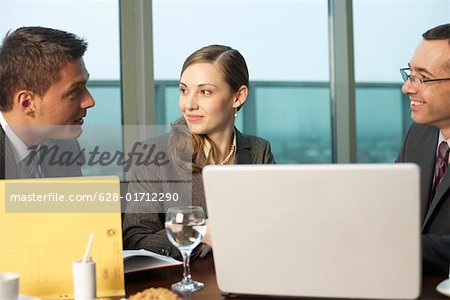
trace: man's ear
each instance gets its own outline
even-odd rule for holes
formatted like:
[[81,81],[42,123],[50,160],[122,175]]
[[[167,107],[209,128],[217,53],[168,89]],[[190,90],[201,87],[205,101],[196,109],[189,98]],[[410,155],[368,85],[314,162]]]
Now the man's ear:
[[248,87],[244,85],[242,85],[238,90],[235,95],[234,103],[233,104],[233,108],[238,108],[242,106],[246,100],[248,95]]
[[16,93],[14,99],[13,99],[15,103],[13,104],[17,105],[20,111],[29,116],[34,115],[36,109],[35,104],[36,106],[36,96],[33,92],[26,90],[21,90]]

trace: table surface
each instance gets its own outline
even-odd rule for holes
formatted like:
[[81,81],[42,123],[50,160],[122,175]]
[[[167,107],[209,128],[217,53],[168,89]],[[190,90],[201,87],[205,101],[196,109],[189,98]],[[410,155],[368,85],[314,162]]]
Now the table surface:
[[[163,287],[169,289],[172,283],[181,280],[182,276],[182,266],[139,272],[125,275],[125,281],[126,291],[127,295],[131,295],[148,288],[153,287]],[[213,258],[211,254],[205,258],[193,261],[191,265],[191,271],[193,279],[205,283],[205,287],[200,291],[189,295],[185,295],[183,299],[204,300],[224,299],[218,288],[215,275]],[[437,284],[446,278],[445,276],[425,276],[423,279],[422,291],[419,299],[450,299],[440,294],[435,290]],[[237,300],[274,299],[293,299],[292,298],[242,297],[238,297]],[[312,299],[320,299],[318,298],[309,298]]]

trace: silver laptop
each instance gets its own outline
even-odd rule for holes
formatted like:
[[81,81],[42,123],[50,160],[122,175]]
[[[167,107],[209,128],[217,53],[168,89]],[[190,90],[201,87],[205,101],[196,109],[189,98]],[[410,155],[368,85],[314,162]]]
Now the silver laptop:
[[208,166],[203,170],[205,192],[213,245],[215,268],[219,288],[223,294],[313,297],[365,298],[416,299],[420,294],[421,278],[420,224],[419,201],[419,168],[412,164],[335,164],[331,165],[256,165]]

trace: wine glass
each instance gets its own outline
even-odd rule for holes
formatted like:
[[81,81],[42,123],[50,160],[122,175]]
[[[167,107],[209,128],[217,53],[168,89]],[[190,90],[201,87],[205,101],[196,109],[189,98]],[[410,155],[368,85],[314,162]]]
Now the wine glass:
[[200,282],[194,281],[191,278],[189,262],[191,253],[192,251],[201,241],[206,232],[206,224],[204,211],[201,207],[193,206],[187,206],[185,207],[173,207],[169,208],[166,214],[165,226],[167,235],[170,242],[180,250],[183,258],[183,279],[179,282],[175,283],[171,286],[172,290],[180,292],[192,292],[197,291],[203,288],[204,284]]

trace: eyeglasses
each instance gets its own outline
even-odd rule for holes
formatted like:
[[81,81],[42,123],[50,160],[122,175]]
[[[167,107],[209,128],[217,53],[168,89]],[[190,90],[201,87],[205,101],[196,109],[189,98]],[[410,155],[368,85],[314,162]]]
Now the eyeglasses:
[[401,76],[405,83],[409,78],[411,84],[413,84],[416,88],[421,89],[423,88],[423,84],[429,82],[433,82],[450,80],[450,78],[427,79],[424,80],[417,77],[411,74],[411,69],[409,68],[401,68],[400,71]]

